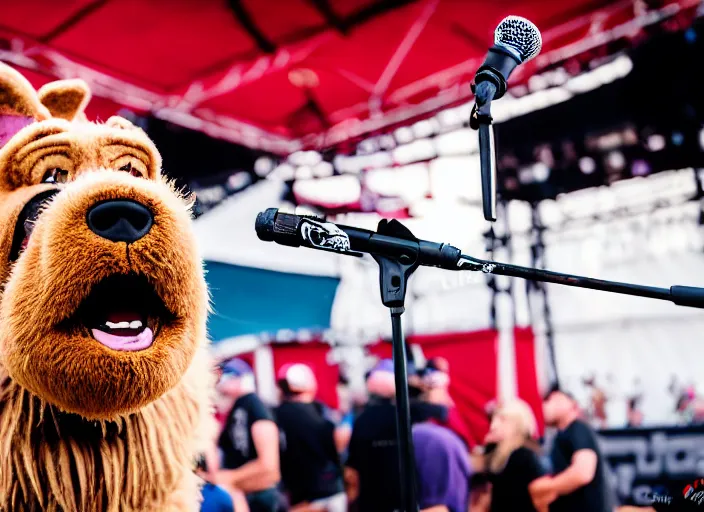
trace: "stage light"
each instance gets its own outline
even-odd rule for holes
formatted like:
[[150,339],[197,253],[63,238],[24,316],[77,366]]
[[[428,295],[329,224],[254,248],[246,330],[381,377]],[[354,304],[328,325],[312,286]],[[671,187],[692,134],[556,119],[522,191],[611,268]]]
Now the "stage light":
[[322,155],[316,151],[300,151],[290,154],[287,160],[289,163],[295,166],[312,166],[318,164],[322,159]]
[[345,173],[358,173],[365,169],[377,168],[390,166],[394,163],[390,152],[381,151],[370,155],[352,156],[337,155],[333,161],[334,167],[339,171]]
[[659,134],[653,134],[648,137],[646,143],[646,148],[650,151],[655,152],[660,151],[665,148],[666,142],[665,137]]
[[430,188],[433,199],[451,204],[463,199],[467,201],[479,203],[481,199],[480,164],[478,155],[468,156],[442,157],[432,160],[429,165]]
[[435,147],[438,155],[445,156],[461,155],[475,153],[478,149],[478,138],[475,131],[468,129],[460,129],[440,135],[434,139]]
[[596,147],[599,149],[604,151],[614,149],[623,146],[623,138],[621,132],[613,132],[597,137],[596,142]]
[[533,166],[526,166],[528,167],[523,167],[518,170],[518,179],[521,184],[530,184],[534,182]]
[[533,177],[536,182],[544,182],[549,178],[551,171],[550,167],[542,162],[538,162],[533,165]]
[[312,167],[305,165],[297,168],[295,174],[295,180],[305,180],[310,179],[314,176]]
[[412,129],[408,127],[402,127],[397,129],[394,133],[394,137],[398,144],[406,144],[411,142],[414,138]]
[[435,133],[439,131],[439,124],[437,120],[430,118],[432,119],[423,120],[418,122],[414,124],[412,128],[415,138],[420,139],[431,137]]
[[560,86],[566,83],[569,78],[569,75],[565,69],[561,67],[554,70],[543,73],[543,75],[551,86],[555,87]]
[[312,171],[314,176],[319,178],[332,176],[334,174],[334,170],[333,165],[329,162],[325,161],[321,161],[321,162],[314,166],[313,165]]
[[432,140],[428,139],[421,139],[405,145],[400,146],[393,150],[393,157],[396,162],[400,164],[404,164],[433,159],[437,156],[437,154]]
[[267,177],[267,179],[270,179],[282,181],[288,181],[293,180],[296,172],[295,168],[291,165],[287,163],[283,163],[276,167]]
[[606,163],[609,168],[613,170],[620,170],[624,168],[626,164],[625,158],[622,152],[618,151],[612,151],[607,155],[606,159]]
[[504,188],[509,191],[514,191],[518,189],[519,187],[519,183],[517,179],[509,176],[504,179]]
[[676,146],[680,146],[683,144],[684,140],[684,136],[681,132],[677,131],[676,131],[672,133],[671,139],[674,145]]
[[249,172],[242,171],[237,173],[230,175],[227,181],[226,185],[227,189],[231,192],[236,192],[241,190],[249,186],[252,182],[252,178]]
[[451,108],[438,113],[437,117],[441,125],[446,128],[451,128],[460,126],[463,124],[463,120],[459,114],[459,109],[455,108]]
[[644,160],[639,160],[634,161],[632,165],[632,172],[633,176],[647,176],[650,172],[650,167],[648,163]]
[[699,143],[702,150],[704,150],[704,127],[700,130],[699,135]]
[[320,179],[298,180],[293,183],[293,192],[299,202],[330,207],[337,207],[352,204],[358,202],[361,196],[361,185],[357,177],[350,175],[344,175]]
[[401,167],[385,169],[378,169],[370,171],[365,176],[365,184],[371,191],[382,196],[403,198],[406,201],[414,201],[424,197],[429,193],[429,173],[427,164],[422,163]]
[[362,155],[366,155],[374,153],[380,150],[380,146],[376,138],[370,138],[360,142],[358,145],[358,154]]
[[204,204],[215,204],[220,202],[226,198],[227,194],[225,188],[218,185],[216,186],[199,189],[196,192],[199,201]]
[[255,173],[260,177],[264,177],[268,175],[274,168],[274,162],[271,158],[265,157],[260,157],[255,161],[254,168]]
[[530,92],[534,92],[543,90],[547,88],[549,84],[547,79],[543,76],[537,74],[530,77],[528,81],[528,88]]
[[391,134],[386,134],[379,137],[379,145],[381,149],[388,150],[392,149],[396,146],[396,142]]

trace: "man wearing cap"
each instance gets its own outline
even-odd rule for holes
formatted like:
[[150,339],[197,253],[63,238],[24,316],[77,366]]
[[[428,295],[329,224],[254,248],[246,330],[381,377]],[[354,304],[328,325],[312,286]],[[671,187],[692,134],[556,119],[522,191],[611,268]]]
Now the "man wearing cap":
[[579,418],[579,406],[571,395],[556,386],[548,391],[544,403],[544,416],[546,424],[557,428],[558,432],[550,455],[554,476],[543,480],[535,490],[539,493],[543,493],[549,501],[555,499],[550,506],[550,512],[612,512],[614,507],[610,489],[606,477],[605,464],[599,448],[596,434],[591,427]]
[[281,441],[281,469],[283,483],[288,494],[292,511],[300,510],[313,511],[346,512],[347,504],[342,475],[342,470],[335,440],[336,427],[334,423],[325,417],[324,406],[315,400],[317,389],[317,381],[311,368],[301,363],[283,365],[278,374],[278,384],[282,397],[282,403],[275,411],[276,419],[282,434]]
[[280,479],[279,464],[279,432],[271,413],[255,393],[255,380],[253,370],[241,359],[233,359],[223,366],[221,376],[217,385],[217,391],[234,401],[233,405],[218,441],[218,446],[222,453],[222,468],[217,473],[217,483],[231,490],[240,490],[245,493],[251,512],[275,512],[278,506],[279,496],[276,487]]
[[393,362],[387,359],[379,362],[369,373],[366,381],[369,400],[364,409],[354,423],[345,470],[345,478],[349,502],[356,502],[356,509],[360,512],[392,512],[400,508],[400,487],[398,463],[398,450],[396,436],[396,414],[393,400],[395,389]]

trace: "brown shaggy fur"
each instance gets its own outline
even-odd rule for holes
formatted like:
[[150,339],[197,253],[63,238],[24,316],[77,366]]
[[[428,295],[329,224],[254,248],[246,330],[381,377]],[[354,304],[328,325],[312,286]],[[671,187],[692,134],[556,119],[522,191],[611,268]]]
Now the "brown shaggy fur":
[[[189,204],[160,176],[160,155],[146,135],[123,118],[115,118],[102,125],[85,122],[82,112],[90,93],[82,82],[63,82],[43,88],[39,95],[17,72],[0,64],[0,115],[29,116],[36,121],[18,131],[0,150],[0,511],[174,511],[197,510],[200,496],[198,480],[192,472],[193,461],[209,434],[211,376],[206,343],[207,290],[191,227]],[[115,274],[143,275],[171,314],[155,328],[154,344],[145,350],[131,352],[113,351],[94,340],[88,328],[72,318],[95,285]],[[89,229],[85,218],[90,207],[107,199],[130,199],[145,205],[154,214],[154,223],[147,235],[130,245],[101,238]],[[25,250],[11,263],[11,249],[19,216],[24,206],[41,192],[51,189],[60,190],[41,211]],[[41,183],[43,175],[56,167],[68,171],[68,181],[64,184]],[[130,173],[119,170],[129,164]]]

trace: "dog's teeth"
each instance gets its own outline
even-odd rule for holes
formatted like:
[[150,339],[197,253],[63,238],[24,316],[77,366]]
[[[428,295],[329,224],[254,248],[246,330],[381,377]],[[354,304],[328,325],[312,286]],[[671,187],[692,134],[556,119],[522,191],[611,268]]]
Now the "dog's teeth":
[[105,325],[111,329],[115,329],[120,328],[120,324],[107,321],[106,320]]
[[130,322],[124,321],[123,322],[119,322],[116,326],[116,328],[121,329],[126,329],[130,328]]
[[134,329],[138,329],[142,327],[142,322],[138,320],[136,320],[129,323],[129,328]]

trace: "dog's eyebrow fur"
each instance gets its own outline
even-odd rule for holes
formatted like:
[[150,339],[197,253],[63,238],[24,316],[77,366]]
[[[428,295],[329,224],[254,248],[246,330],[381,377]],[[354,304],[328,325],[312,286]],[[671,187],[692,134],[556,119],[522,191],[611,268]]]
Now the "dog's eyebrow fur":
[[[63,129],[52,127],[52,129],[45,131],[35,133],[33,137],[21,148],[16,153],[14,159],[19,162],[23,161],[26,157],[28,155],[40,148],[47,147],[45,143],[41,143],[42,140],[50,136],[66,133]],[[54,145],[69,145],[68,141],[60,140]]]
[[118,156],[113,159],[113,161],[127,154],[134,156],[138,158],[146,163],[150,163],[152,159],[151,158],[149,152],[143,147],[138,144],[130,144],[121,142],[117,142],[105,146],[105,148],[124,148],[131,151],[126,151],[122,153]]

